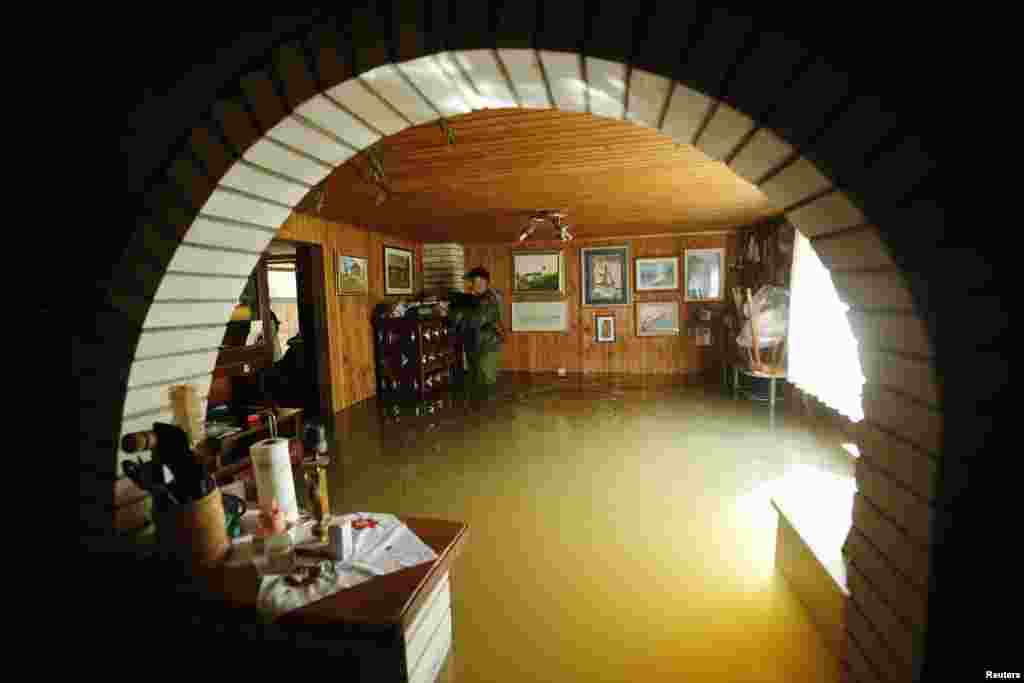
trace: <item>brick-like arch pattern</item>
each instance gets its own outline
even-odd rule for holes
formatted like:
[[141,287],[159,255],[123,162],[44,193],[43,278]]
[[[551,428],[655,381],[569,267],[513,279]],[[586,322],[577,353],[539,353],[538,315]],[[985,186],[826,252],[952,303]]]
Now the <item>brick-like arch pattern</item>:
[[[571,38],[513,28],[487,43],[474,44],[472,31],[451,33],[448,45],[436,45],[420,18],[393,30],[356,11],[364,36],[386,31],[392,38],[390,49],[366,38],[353,47],[337,29],[320,26],[298,41],[277,46],[266,63],[239,76],[235,92],[212,101],[206,122],[188,130],[188,143],[167,167],[164,181],[147,194],[146,211],[107,287],[107,307],[98,314],[100,333],[81,341],[76,350],[86,402],[82,402],[83,480],[110,491],[118,433],[150,423],[160,413],[168,382],[207,381],[231,306],[260,253],[297,202],[336,166],[384,134],[481,105],[555,106],[626,118],[657,128],[724,161],[782,205],[789,220],[809,237],[831,272],[840,294],[853,308],[851,319],[864,351],[866,417],[852,531],[846,546],[851,561],[848,660],[854,680],[907,680],[920,662],[929,586],[929,552],[936,540],[935,510],[943,504],[937,476],[943,444],[941,401],[932,366],[935,354],[925,322],[913,313],[927,306],[926,290],[903,278],[885,226],[943,220],[941,209],[912,192],[933,166],[914,138],[893,133],[876,100],[846,95],[841,76],[779,35],[752,39],[746,23],[725,15],[711,20],[679,59],[653,49],[646,52],[614,38],[628,22],[596,20],[609,39],[590,43],[582,56]],[[740,48],[771,59],[735,61]],[[871,212],[868,195],[882,208]],[[436,51],[457,45],[467,51]],[[110,508],[99,506],[100,520]]]

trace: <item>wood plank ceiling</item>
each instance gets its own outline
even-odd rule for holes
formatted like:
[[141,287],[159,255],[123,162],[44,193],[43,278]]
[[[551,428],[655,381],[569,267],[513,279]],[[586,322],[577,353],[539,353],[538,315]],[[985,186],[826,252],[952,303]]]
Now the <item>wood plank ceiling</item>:
[[423,124],[382,139],[376,148],[384,169],[387,199],[378,206],[379,187],[374,183],[365,151],[337,168],[325,181],[326,195],[317,211],[319,190],[311,191],[296,209],[336,221],[375,226],[419,240],[474,243],[515,241],[530,212],[540,209],[565,209],[577,238],[720,230],[742,226],[779,212],[759,189],[690,145],[680,145],[656,130],[624,121],[559,110],[491,109],[474,112],[448,120],[457,138],[451,146],[438,123]]

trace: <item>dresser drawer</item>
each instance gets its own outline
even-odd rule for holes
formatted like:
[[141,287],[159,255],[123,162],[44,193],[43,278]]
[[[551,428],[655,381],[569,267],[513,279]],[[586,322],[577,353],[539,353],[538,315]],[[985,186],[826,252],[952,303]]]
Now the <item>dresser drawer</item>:
[[[405,644],[406,668],[410,681],[433,681],[447,653],[451,640],[450,586],[448,577],[446,573],[438,582],[432,594],[428,597],[424,606],[405,632]],[[434,674],[428,674],[432,669]]]

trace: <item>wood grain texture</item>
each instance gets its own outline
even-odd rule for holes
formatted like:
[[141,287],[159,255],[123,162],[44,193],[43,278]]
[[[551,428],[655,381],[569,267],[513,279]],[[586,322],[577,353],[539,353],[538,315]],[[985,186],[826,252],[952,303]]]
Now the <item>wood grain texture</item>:
[[933,366],[927,361],[898,355],[893,353],[862,350],[860,356],[862,370],[867,382],[896,388],[931,406],[939,407],[939,391]]
[[863,388],[863,402],[865,418],[868,422],[879,426],[909,441],[928,453],[937,454],[941,449],[943,427],[942,422],[942,413],[903,394],[899,394],[883,387],[868,383]]
[[895,351],[929,357],[933,355],[932,349],[923,321],[911,313],[869,312],[852,310],[846,313],[852,329],[862,349]]
[[855,602],[850,601],[847,611],[847,630],[849,635],[860,646],[861,652],[873,670],[882,674],[882,679],[888,683],[900,683],[913,680],[911,668],[904,660],[894,655],[892,651],[874,628],[864,613],[860,610]]
[[[376,391],[371,315],[375,304],[400,298],[385,296],[382,263],[384,245],[413,250],[419,257],[423,249],[420,243],[378,232],[371,228],[331,221],[295,211],[282,226],[276,238],[318,244],[323,247],[329,354],[332,377],[332,408],[336,412],[375,395]],[[369,295],[338,295],[336,278],[337,258],[341,255],[367,257],[369,268]],[[414,291],[419,291],[422,282],[421,267],[416,267]]]
[[[898,570],[908,582],[921,591],[927,585],[929,572],[928,561],[928,551],[915,542],[899,527],[878,511],[877,507],[859,493],[854,497],[853,514],[853,527],[871,543],[893,568]],[[911,586],[906,586],[904,590],[909,590]],[[857,561],[857,557],[852,557],[853,561]]]
[[870,458],[873,464],[901,482],[926,500],[932,500],[935,495],[937,475],[938,459],[926,453],[907,442],[869,423],[861,422],[857,428],[857,441],[862,458]]
[[565,209],[578,237],[604,236],[728,229],[754,222],[773,213],[766,198],[757,188],[689,144],[677,145],[670,136],[629,122],[558,110],[488,109],[450,118],[457,142],[450,146],[436,122],[423,123],[383,139],[378,145],[390,198],[377,206],[378,187],[369,180],[366,155],[361,153],[333,171],[326,183],[328,194],[321,216],[345,223],[387,225],[392,233],[409,235],[420,241],[452,241],[466,243],[506,243],[516,239],[530,212],[545,208]]
[[926,501],[907,489],[900,481],[888,475],[886,471],[875,467],[872,458],[862,457],[857,460],[856,471],[858,490],[883,512],[893,519],[899,519],[900,523],[910,536],[916,539],[919,543],[926,544],[930,542],[932,520],[934,515],[932,508]]
[[862,228],[810,240],[815,252],[829,271],[840,270],[893,267],[894,265],[887,247],[882,243],[880,235],[874,227],[866,226]]
[[854,599],[863,615],[869,620],[898,658],[903,659],[905,665],[910,663],[915,645],[915,639],[920,635],[897,616],[883,598],[854,566],[848,569],[848,581],[851,592],[856,596]]
[[[630,276],[632,280],[636,257],[683,255],[685,249],[725,247],[727,264],[735,248],[735,237],[731,234],[712,235],[683,235],[596,241],[577,238],[566,245],[560,242],[531,241],[522,246],[518,243],[465,245],[465,265],[467,269],[482,265],[491,271],[492,285],[505,293],[504,319],[508,329],[511,319],[512,253],[519,248],[540,249],[561,249],[565,260],[566,283],[565,296],[568,306],[569,329],[564,333],[539,333],[507,332],[501,369],[534,372],[553,372],[563,367],[569,372],[646,374],[695,375],[709,370],[714,358],[710,348],[697,347],[695,341],[683,332],[678,336],[636,337],[635,302],[678,301],[680,306],[680,320],[684,327],[691,304],[684,303],[681,291],[633,293],[634,303],[627,306],[582,306],[580,286],[580,248],[611,244],[624,244],[630,247]],[[594,322],[597,314],[606,314],[615,316],[616,338],[615,343],[597,343]],[[726,272],[726,292],[731,284],[732,272]],[[650,226],[644,233],[654,233]]]
[[848,536],[843,552],[847,559],[847,567],[854,565],[901,618],[914,627],[924,628],[927,610],[927,598],[925,593],[909,583],[867,539],[860,530],[854,529]]

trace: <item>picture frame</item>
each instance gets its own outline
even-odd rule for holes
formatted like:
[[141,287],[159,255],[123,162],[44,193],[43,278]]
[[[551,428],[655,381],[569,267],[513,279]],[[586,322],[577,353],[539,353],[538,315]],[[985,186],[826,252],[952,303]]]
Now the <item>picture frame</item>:
[[631,304],[630,253],[629,247],[625,245],[602,247],[585,247],[580,249],[581,269],[581,293],[583,306],[623,306]]
[[595,341],[599,343],[613,343],[616,341],[615,330],[615,319],[614,315],[604,314],[597,314],[594,316],[595,322]]
[[410,250],[395,247],[383,246],[383,265],[385,284],[385,295],[413,295],[415,278],[414,259],[414,253]]
[[674,336],[680,334],[679,301],[661,301],[659,302],[637,302],[635,314],[636,324],[636,333],[637,337]]
[[664,257],[637,257],[634,262],[635,292],[643,292],[677,291],[680,287],[679,268],[679,256],[666,256]]
[[688,302],[709,301],[724,301],[725,255],[725,248],[709,248],[707,249],[687,249],[684,253],[684,300]]
[[568,301],[562,300],[560,301],[513,301],[511,305],[511,332],[568,332]]
[[338,295],[359,295],[368,294],[369,288],[368,258],[336,254],[336,287]]
[[512,252],[512,293],[514,297],[533,300],[560,299],[564,296],[565,286],[565,264],[562,250],[517,250]]

